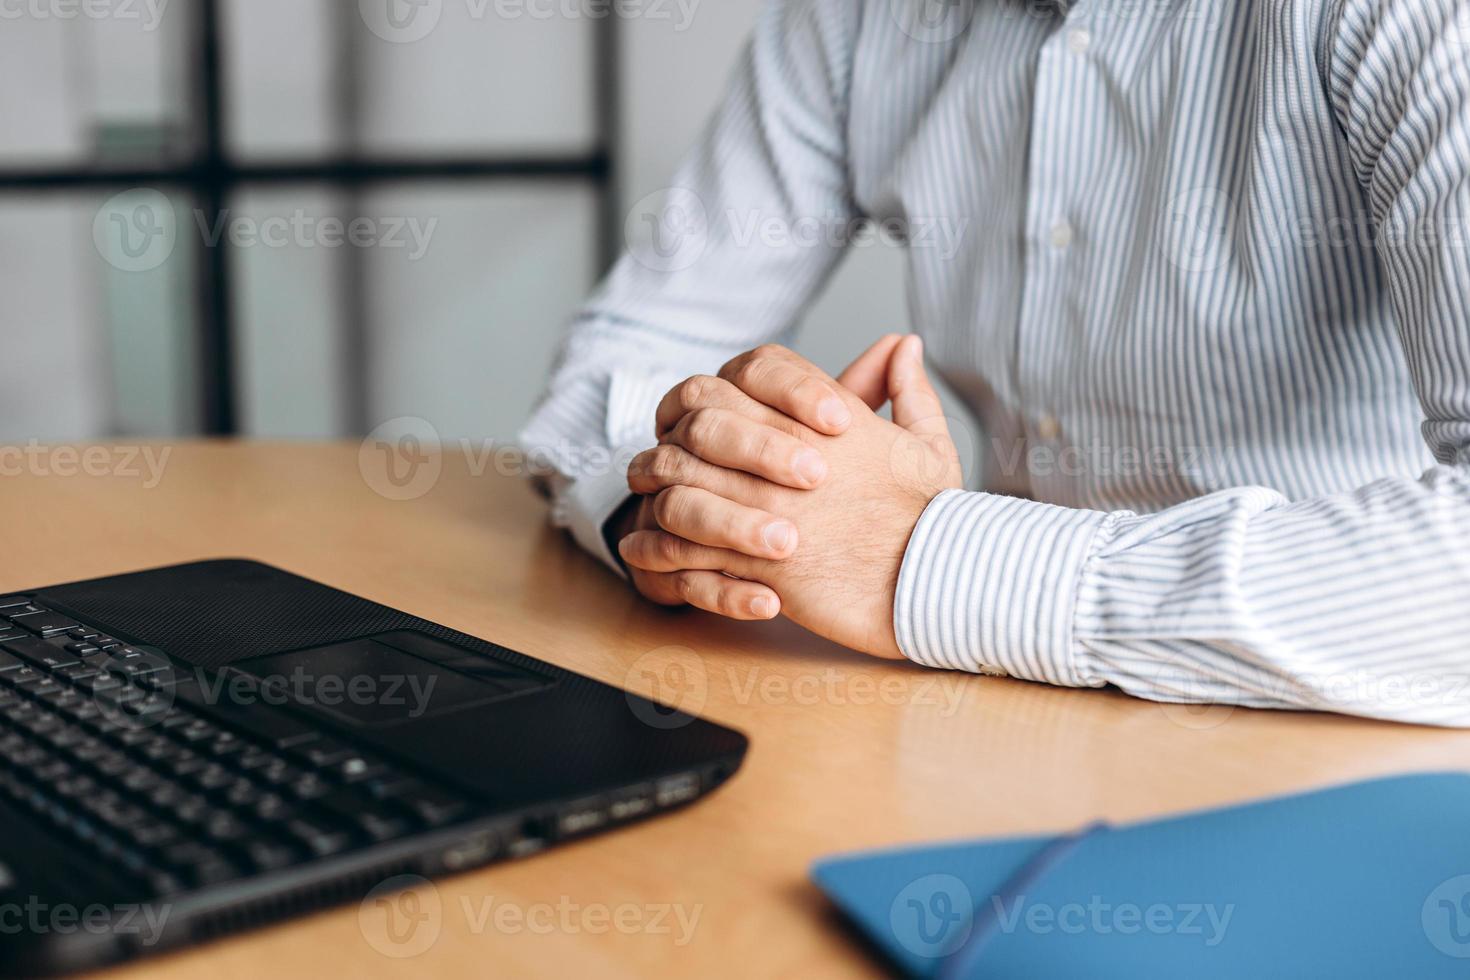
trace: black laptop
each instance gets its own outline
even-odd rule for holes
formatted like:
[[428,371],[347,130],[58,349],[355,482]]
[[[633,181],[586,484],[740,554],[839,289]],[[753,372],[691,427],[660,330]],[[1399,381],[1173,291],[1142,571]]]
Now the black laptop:
[[744,736],[496,645],[259,563],[230,560],[183,565],[0,596],[0,925],[0,973],[28,975],[91,968],[192,943],[364,895],[394,875],[438,875],[517,856],[686,805],[730,778],[747,748]]

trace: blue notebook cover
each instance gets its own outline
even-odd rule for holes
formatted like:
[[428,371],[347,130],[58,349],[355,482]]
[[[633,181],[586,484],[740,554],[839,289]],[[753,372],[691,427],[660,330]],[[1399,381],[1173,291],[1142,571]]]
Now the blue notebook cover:
[[1470,977],[1470,775],[1448,773],[1393,777],[1241,806],[1128,826],[1086,828],[1076,834],[961,843],[832,857],[816,864],[812,878],[901,971],[913,977],[1405,977]]

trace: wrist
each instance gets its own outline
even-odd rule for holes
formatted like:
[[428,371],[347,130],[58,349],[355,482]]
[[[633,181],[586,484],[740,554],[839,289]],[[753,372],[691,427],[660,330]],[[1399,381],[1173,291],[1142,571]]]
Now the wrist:
[[640,506],[645,498],[631,494],[609,517],[603,524],[602,532],[604,541],[613,558],[624,571],[629,571],[619,552],[618,543],[635,529]]

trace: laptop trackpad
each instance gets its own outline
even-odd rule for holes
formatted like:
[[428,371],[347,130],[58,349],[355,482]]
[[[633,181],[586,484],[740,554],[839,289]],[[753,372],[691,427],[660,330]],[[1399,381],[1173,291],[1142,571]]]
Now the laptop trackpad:
[[257,679],[262,699],[321,712],[357,726],[380,727],[426,718],[544,689],[555,683],[549,677],[413,630],[396,632],[236,662],[229,668]]

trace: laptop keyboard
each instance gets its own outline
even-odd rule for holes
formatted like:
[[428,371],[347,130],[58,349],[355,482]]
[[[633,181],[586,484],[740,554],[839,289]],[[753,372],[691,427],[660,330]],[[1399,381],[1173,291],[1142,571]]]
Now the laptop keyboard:
[[211,700],[192,673],[160,656],[73,621],[22,596],[0,597],[0,795],[15,801],[156,896],[170,895],[341,853],[455,821],[470,811],[469,801],[444,786],[431,785],[287,713]]

